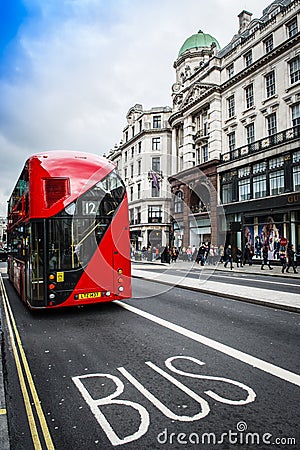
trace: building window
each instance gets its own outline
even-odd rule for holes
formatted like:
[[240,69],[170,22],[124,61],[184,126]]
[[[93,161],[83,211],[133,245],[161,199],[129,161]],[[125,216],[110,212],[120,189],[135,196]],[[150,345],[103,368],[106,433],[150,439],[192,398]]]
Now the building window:
[[267,195],[266,184],[266,175],[260,175],[253,177],[253,198],[259,198],[264,197]]
[[293,84],[299,81],[300,79],[300,57],[299,55],[289,63],[290,75],[290,83]]
[[130,187],[130,201],[133,201],[133,187]]
[[162,221],[162,211],[161,206],[149,206],[148,209],[148,223],[161,223]]
[[238,187],[239,199],[240,201],[247,200],[251,198],[250,179],[250,166],[246,166],[244,167],[239,169],[238,172]]
[[161,128],[161,117],[160,115],[158,116],[153,116],[153,128]]
[[284,192],[284,170],[278,170],[280,171],[271,172],[269,175],[270,191],[270,195],[275,195],[280,194]]
[[293,185],[294,191],[299,191],[300,189],[300,165],[293,167]]
[[230,118],[234,117],[235,113],[235,101],[234,94],[227,99],[228,111],[228,117]]
[[134,209],[130,209],[129,211],[129,215],[130,225],[133,225],[134,223]]
[[235,149],[235,132],[231,132],[233,133],[228,134],[228,141],[229,151],[231,151]]
[[238,187],[239,197],[239,201],[249,200],[251,196],[250,192],[250,179],[243,179],[238,181]]
[[127,162],[128,157],[128,153],[126,150],[124,155],[125,163]]
[[134,147],[132,147],[131,150],[131,158],[134,158]]
[[300,190],[300,150],[299,150],[292,154],[292,160],[293,168],[292,166],[293,180],[293,187],[295,191],[296,191]]
[[264,41],[264,45],[265,51],[266,54],[272,51],[274,47],[273,41],[273,37],[272,35],[270,36]]
[[184,197],[183,192],[179,190],[179,191],[176,192],[174,198],[174,213],[182,213],[183,211],[183,201]]
[[253,175],[253,198],[259,198],[264,197],[267,195],[267,191],[266,170],[266,165],[265,161],[262,162],[254,164],[252,169]]
[[138,144],[138,152],[140,155],[142,148],[142,144],[141,140]]
[[245,88],[245,93],[246,107],[247,109],[251,108],[254,104],[254,95],[253,84],[251,84]]
[[139,208],[136,208],[136,224],[140,224],[141,222],[141,207],[137,207]]
[[298,27],[297,20],[296,18],[287,24],[287,29],[288,37],[290,38],[294,36],[298,33]]
[[232,201],[232,184],[225,184],[223,185],[222,186],[222,203],[224,204],[231,203]]
[[156,198],[160,196],[160,192],[157,188],[157,187],[152,180],[151,185],[151,197],[155,197]]
[[203,163],[208,161],[208,146],[207,144],[203,146],[202,147],[202,161]]
[[140,193],[141,195],[141,183],[138,183],[137,186],[137,198],[140,199],[141,198]]
[[127,176],[127,168],[124,168],[124,177],[126,181],[128,177]]
[[267,131],[269,136],[273,135],[277,133],[277,122],[276,113],[273,113],[267,117]]
[[157,173],[161,172],[160,171],[160,157],[153,157],[152,160],[152,170]]
[[252,50],[251,50],[245,54],[244,57],[245,67],[247,67],[251,65],[252,63]]
[[129,141],[128,140],[128,131],[126,131],[125,134],[125,142]]
[[284,159],[281,155],[281,157],[272,158],[269,162],[269,168],[270,172],[269,175],[270,191],[270,195],[275,195],[280,194],[284,192],[284,172],[283,168],[284,164]]
[[234,65],[233,63],[229,65],[227,69],[228,78],[230,79],[231,78],[234,76]]
[[233,177],[231,172],[226,172],[228,173],[223,174],[221,178],[221,195],[222,203],[224,204],[231,203],[232,201],[233,196],[232,192],[232,185]]
[[255,140],[255,132],[254,123],[252,123],[247,126],[246,126],[247,144],[250,144],[254,142]]
[[132,163],[130,166],[130,177],[133,178],[133,175],[134,167]]
[[157,151],[160,150],[160,137],[155,137],[157,138],[153,138],[152,141],[152,149],[153,151]]
[[253,175],[261,174],[262,173],[266,172],[266,164],[263,160],[263,162],[257,163],[253,165]]
[[279,169],[283,167],[284,165],[284,159],[281,155],[281,157],[271,158],[273,159],[269,160],[269,169],[271,170],[275,169]]
[[299,103],[295,105],[294,104],[291,108],[292,114],[292,125],[293,127],[298,126],[300,125],[300,105]]
[[268,98],[274,95],[275,95],[276,90],[275,87],[275,72],[273,71],[271,72],[265,76],[266,90],[266,97]]
[[141,174],[141,160],[138,160],[137,175],[140,176]]
[[139,123],[139,132],[143,131],[142,130],[142,120],[140,120]]

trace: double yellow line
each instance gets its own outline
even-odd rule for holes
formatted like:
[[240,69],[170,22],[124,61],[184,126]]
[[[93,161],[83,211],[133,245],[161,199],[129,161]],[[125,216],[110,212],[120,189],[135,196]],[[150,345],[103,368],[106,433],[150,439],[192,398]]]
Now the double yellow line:
[[[32,438],[35,450],[42,450],[42,446],[36,422],[31,403],[33,403],[35,408],[37,417],[39,421],[40,427],[47,450],[54,450],[54,446],[51,437],[41,405],[33,380],[22,344],[9,301],[3,280],[2,275],[0,275],[0,290],[2,294],[4,308],[7,324],[15,361],[21,389],[29,425]],[[27,384],[28,385],[30,392],[28,392]]]

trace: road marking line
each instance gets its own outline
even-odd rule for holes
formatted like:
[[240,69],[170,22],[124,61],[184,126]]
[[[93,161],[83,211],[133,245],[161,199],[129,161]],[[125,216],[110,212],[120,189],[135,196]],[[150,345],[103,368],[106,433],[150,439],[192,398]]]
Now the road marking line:
[[116,300],[115,303],[125,309],[160,325],[186,337],[223,353],[247,364],[251,366],[259,369],[267,373],[299,386],[300,386],[300,375],[294,373],[258,358],[233,348],[214,340],[189,330],[183,327],[151,314],[125,303]]
[[[47,449],[50,450],[54,450],[54,446],[51,437],[36,389],[33,380],[22,344],[11,308],[2,277],[0,275],[0,289],[3,297],[3,301],[10,338],[20,383],[31,433],[35,450],[41,450],[42,448],[35,420],[32,409],[28,391],[27,389],[23,371],[24,371],[27,378],[27,382],[29,386],[40,424]],[[17,348],[19,349],[21,360],[19,356]],[[23,370],[21,362],[23,363]]]

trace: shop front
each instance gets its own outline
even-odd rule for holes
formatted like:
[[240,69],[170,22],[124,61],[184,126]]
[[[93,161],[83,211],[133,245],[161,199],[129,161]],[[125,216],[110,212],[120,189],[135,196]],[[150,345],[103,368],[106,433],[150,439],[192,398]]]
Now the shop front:
[[295,246],[296,253],[300,254],[300,194],[284,195],[274,198],[268,198],[233,204],[225,206],[226,217],[228,226],[227,239],[227,244],[231,243],[234,248],[241,247],[244,251],[245,247],[249,247],[254,255],[254,259],[261,259],[263,246],[267,244],[269,251],[269,258],[277,260],[280,247],[290,244]]

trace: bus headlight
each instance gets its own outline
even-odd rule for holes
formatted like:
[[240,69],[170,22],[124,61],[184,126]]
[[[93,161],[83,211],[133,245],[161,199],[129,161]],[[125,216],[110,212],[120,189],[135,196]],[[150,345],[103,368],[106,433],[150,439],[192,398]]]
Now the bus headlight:
[[55,294],[53,293],[52,292],[49,296],[50,299],[54,299],[55,298]]
[[107,290],[106,295],[108,298],[111,294],[111,292],[109,291],[108,292]]
[[119,292],[123,292],[124,291],[124,287],[123,286],[119,286],[118,288]]

